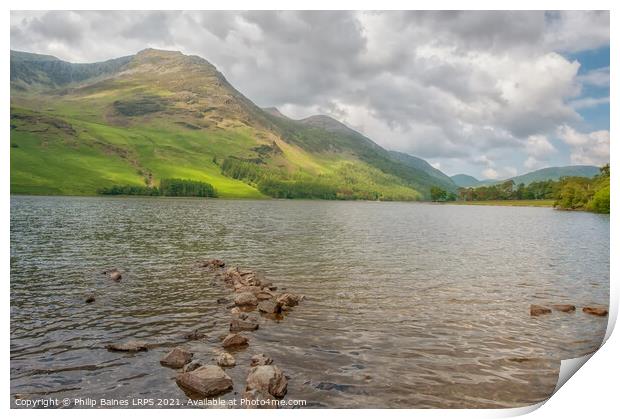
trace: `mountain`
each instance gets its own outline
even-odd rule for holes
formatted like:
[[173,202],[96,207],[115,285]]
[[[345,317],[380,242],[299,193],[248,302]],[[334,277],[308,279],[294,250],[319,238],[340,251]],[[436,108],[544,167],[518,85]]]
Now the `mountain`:
[[451,180],[459,187],[475,187],[480,186],[480,181],[474,177],[469,175],[463,174],[459,174],[451,176]]
[[557,180],[563,177],[582,177],[591,178],[599,174],[600,171],[598,167],[594,166],[580,165],[573,165],[575,166],[552,167],[541,169],[518,176],[511,178],[517,185],[521,183],[527,185],[533,182],[536,182],[548,180]]
[[467,187],[465,188],[473,187],[477,187],[482,186],[489,185],[500,182],[495,180],[479,180],[472,176],[464,174],[458,174],[450,177],[453,182],[459,187]]
[[98,63],[86,64],[76,64],[63,61],[53,56],[34,54],[25,52],[11,51],[10,70],[11,88],[23,90],[34,87],[52,88],[116,73],[129,63],[132,57],[123,57]]
[[504,182],[511,179],[517,185],[522,183],[528,186],[530,183],[551,180],[557,180],[563,177],[581,177],[592,178],[599,174],[599,168],[595,166],[578,165],[573,166],[553,167],[545,168],[503,180],[479,180],[472,176],[464,174],[458,174],[450,177],[458,187],[473,187],[486,186]]
[[426,161],[420,158],[404,153],[396,151],[389,151],[390,155],[395,159],[409,166],[422,171],[433,179],[428,181],[431,183],[434,182],[438,186],[448,191],[455,191],[457,188],[457,184],[448,176],[434,167]]
[[427,199],[432,185],[451,186],[445,178],[416,159],[397,156],[335,119],[322,115],[296,120],[285,117],[275,108],[261,109],[233,87],[219,71],[205,59],[176,52],[147,49],[132,56],[90,64],[73,64],[48,56],[11,51],[11,193],[91,195],[115,185],[143,187],[158,186],[161,179],[178,178],[207,182],[213,185],[221,197],[263,197],[406,200]]

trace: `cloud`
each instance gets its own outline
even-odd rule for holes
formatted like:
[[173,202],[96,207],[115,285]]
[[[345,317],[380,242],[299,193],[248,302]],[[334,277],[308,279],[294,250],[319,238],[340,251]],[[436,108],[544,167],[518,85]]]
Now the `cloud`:
[[499,179],[500,175],[499,174],[495,169],[491,168],[487,168],[482,172],[483,176],[487,179],[492,179],[494,180]]
[[528,170],[534,170],[549,166],[550,156],[558,152],[557,150],[545,135],[532,135],[527,138],[525,145],[525,150],[528,157],[522,165]]
[[507,179],[515,176],[519,173],[515,167],[507,166],[501,169],[491,168],[487,168],[482,171],[483,179],[496,180]]
[[600,106],[598,105],[609,104],[610,100],[609,96],[604,97],[585,97],[577,99],[571,101],[570,104],[574,109],[585,109]]
[[609,86],[610,82],[610,67],[606,66],[601,68],[593,69],[582,75],[578,76],[578,81],[584,84],[589,85],[600,87],[605,87]]
[[605,130],[594,131],[589,133],[583,133],[578,131],[567,125],[563,125],[558,130],[558,137],[568,145],[570,146],[570,159],[573,164],[595,165],[600,166],[609,163],[610,151],[610,135],[609,131]]
[[[471,12],[271,11],[203,11],[199,12],[141,11],[15,12],[11,13],[11,48],[55,55],[63,59],[80,62],[98,61],[134,53],[146,47],[173,49],[202,56],[218,67],[232,84],[260,106],[276,106],[290,117],[301,118],[316,113],[327,113],[344,121],[385,147],[440,161],[450,161],[450,167],[472,163],[472,156],[496,153],[511,156],[501,163],[507,167],[520,166],[527,153],[528,137],[535,135],[549,136],[556,132],[558,126],[573,125],[583,119],[577,111],[603,102],[602,98],[582,97],[583,86],[607,87],[609,68],[602,68],[579,75],[580,63],[565,54],[609,45],[609,12],[601,12],[475,11]],[[485,164],[476,164],[479,170],[486,168]]]
[[526,150],[529,156],[537,158],[542,158],[546,157],[550,154],[556,152],[555,148],[549,141],[546,136],[540,135],[533,135],[528,138],[526,144]]
[[545,33],[545,43],[551,48],[557,50],[571,52],[576,52],[591,49],[595,49],[609,44],[610,28],[610,16],[608,11],[561,11],[557,12],[547,12],[546,17],[547,23]]
[[545,135],[532,135],[527,138],[525,145],[525,150],[528,156],[523,165],[526,169],[531,170],[542,168],[549,165],[549,156],[557,152],[557,150]]
[[[494,180],[511,178],[518,174],[518,170],[509,164],[503,159],[496,156],[479,155],[468,159],[471,164],[486,167],[479,172],[483,179],[490,179]],[[503,160],[500,164],[499,160]]]

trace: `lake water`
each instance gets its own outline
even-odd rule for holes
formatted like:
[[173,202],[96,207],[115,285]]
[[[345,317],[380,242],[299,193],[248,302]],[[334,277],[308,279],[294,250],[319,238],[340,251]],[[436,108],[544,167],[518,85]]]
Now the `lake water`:
[[[11,397],[171,398],[188,399],[174,381],[176,371],[159,366],[159,360],[171,347],[165,345],[135,354],[107,352],[107,343],[133,339],[174,344],[182,333],[198,328],[209,336],[204,340],[184,343],[199,361],[210,362],[230,321],[230,312],[216,299],[232,297],[229,289],[194,264],[199,259],[218,257],[230,264],[258,270],[280,287],[308,297],[279,323],[262,317],[259,331],[245,333],[252,339],[249,348],[235,352],[237,366],[226,371],[234,380],[234,390],[222,397],[231,400],[243,392],[251,355],[264,352],[290,377],[286,399],[306,399],[308,407],[517,407],[548,398],[556,383],[560,360],[592,352],[601,344],[608,320],[582,313],[580,307],[590,304],[609,305],[609,216],[535,208],[496,207],[367,202],[201,200],[197,199],[30,197],[11,196]],[[529,305],[567,303],[577,305],[577,312],[530,317]],[[101,277],[101,270],[115,266],[125,273],[120,284]],[[96,292],[96,303],[84,304],[86,294]]]

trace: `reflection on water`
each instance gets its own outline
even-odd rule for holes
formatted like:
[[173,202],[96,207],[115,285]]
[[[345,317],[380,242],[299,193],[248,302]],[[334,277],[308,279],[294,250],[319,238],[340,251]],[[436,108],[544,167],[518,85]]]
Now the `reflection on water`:
[[[307,299],[280,323],[263,318],[260,329],[251,334],[251,347],[236,353],[238,367],[228,370],[236,386],[225,398],[240,397],[252,354],[265,352],[289,375],[288,399],[306,399],[309,407],[509,407],[530,404],[547,397],[555,387],[560,359],[580,356],[596,349],[604,336],[607,319],[586,315],[578,309],[585,304],[607,304],[609,292],[609,217],[585,213],[560,212],[544,208],[449,206],[402,203],[293,201],[238,201],[150,198],[11,197],[11,393],[20,397],[152,397],[186,398],[174,381],[175,371],[159,366],[159,360],[181,333],[198,328],[208,334],[207,340],[187,343],[197,360],[210,362],[229,321],[228,311],[216,299],[230,296],[229,290],[193,265],[198,258],[215,257],[262,272],[278,286],[307,295]],[[104,344],[127,339],[165,342],[162,346],[135,355],[107,352]],[[532,319],[528,311],[530,304],[570,303],[579,306],[576,314],[557,313]],[[102,279],[99,271],[114,266],[126,272],[120,284]],[[93,289],[98,299],[88,306],[83,298]]]

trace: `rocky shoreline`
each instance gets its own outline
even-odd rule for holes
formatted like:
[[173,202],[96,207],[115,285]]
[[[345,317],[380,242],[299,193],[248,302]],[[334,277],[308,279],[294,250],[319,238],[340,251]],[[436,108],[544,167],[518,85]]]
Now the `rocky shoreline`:
[[[233,302],[224,307],[230,311],[230,321],[227,333],[220,337],[221,347],[215,349],[217,355],[213,364],[203,363],[194,359],[194,354],[177,343],[160,361],[161,366],[177,370],[176,383],[187,396],[193,399],[202,399],[223,395],[233,389],[233,380],[224,369],[239,367],[248,369],[242,406],[252,408],[278,408],[277,401],[287,394],[288,380],[285,374],[268,355],[262,353],[253,355],[248,366],[238,365],[231,351],[245,350],[251,346],[247,332],[254,332],[260,328],[259,317],[274,320],[282,319],[294,307],[304,300],[304,296],[288,292],[278,292],[278,287],[252,270],[242,269],[238,267],[227,267],[225,262],[219,259],[211,259],[197,263],[197,267],[218,279],[232,291]],[[107,351],[129,352],[138,353],[154,347],[168,345],[164,343],[149,343],[138,341],[126,341],[106,345]],[[184,341],[202,340],[207,336],[197,330],[181,335]],[[111,280],[118,282],[122,280],[122,274],[116,268],[101,272]],[[84,302],[89,303],[95,302],[95,295],[89,294]],[[219,299],[218,303],[228,303],[229,299]]]

